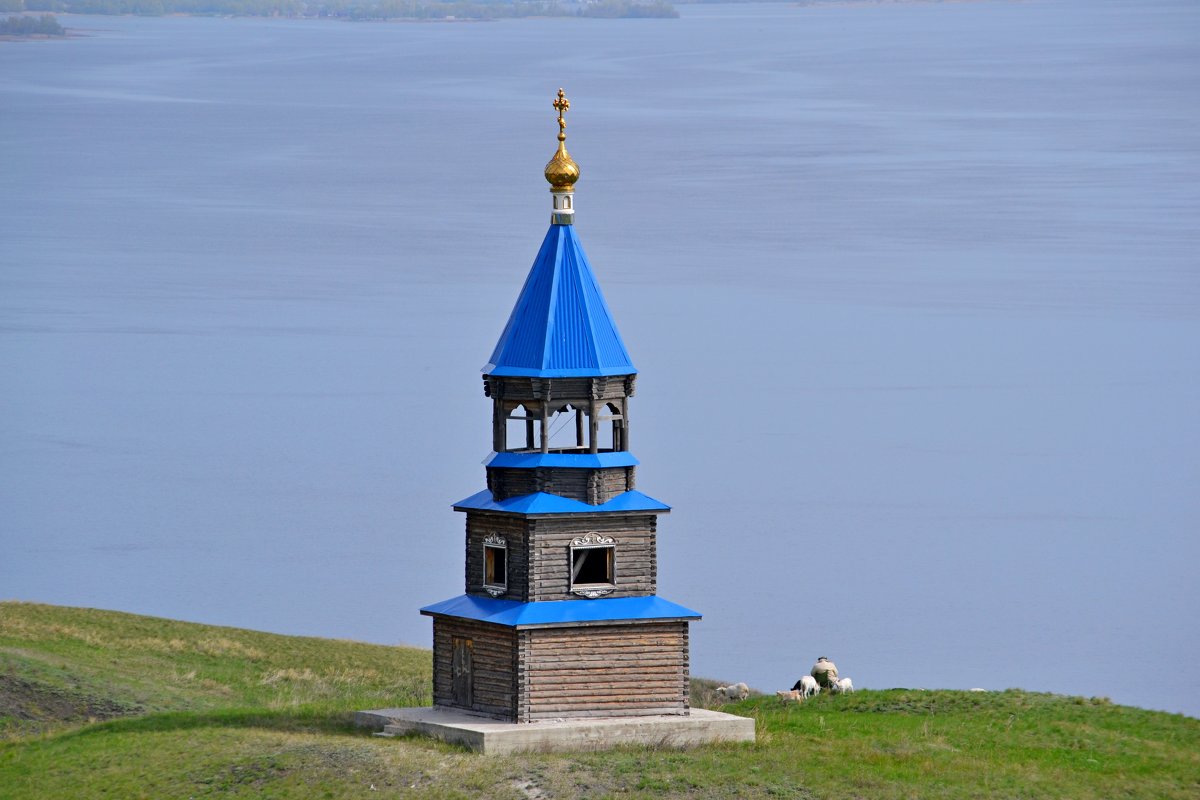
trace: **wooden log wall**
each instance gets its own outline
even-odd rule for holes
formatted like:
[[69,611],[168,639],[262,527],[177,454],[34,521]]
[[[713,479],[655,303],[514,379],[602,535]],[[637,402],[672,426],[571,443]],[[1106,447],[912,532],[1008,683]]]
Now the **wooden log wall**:
[[521,630],[518,634],[518,685],[517,720],[522,721],[565,718],[687,714],[689,710],[689,643],[687,622],[670,622]]
[[495,376],[483,375],[485,396],[497,399],[520,400],[549,400],[571,403],[573,398],[580,401],[595,400],[610,400],[633,396],[635,392],[636,375],[571,378],[546,378]]
[[614,590],[607,597],[643,596],[655,593],[657,576],[656,519],[654,515],[607,515],[594,517],[569,517],[532,520],[528,548],[529,568],[529,600],[558,600],[575,598],[570,586],[571,564],[570,549],[572,540],[592,533],[614,539]]
[[467,593],[491,596],[484,588],[484,538],[490,534],[497,534],[507,541],[507,593],[499,596],[507,599],[528,600],[528,520],[493,514],[468,513],[466,523],[466,567],[465,584]]
[[487,595],[483,585],[483,549],[485,536],[495,533],[505,537],[508,547],[508,583],[505,598],[523,601],[578,599],[570,590],[570,552],[572,540],[592,533],[614,539],[614,590],[605,597],[645,596],[657,592],[656,516],[652,514],[609,514],[583,517],[575,516],[525,519],[473,511],[467,513],[465,590],[470,594]]
[[594,505],[606,502],[617,495],[635,488],[635,467],[627,467],[589,469],[551,467],[533,469],[487,468],[487,486],[497,501],[540,491],[574,499]]
[[[434,637],[433,690],[434,704],[440,706],[462,707],[472,711],[503,719],[511,720],[516,719],[518,635],[515,629],[467,620],[434,617],[433,629]],[[457,706],[454,701],[452,687],[453,637],[468,638],[473,642],[472,675],[473,701],[470,706]]]

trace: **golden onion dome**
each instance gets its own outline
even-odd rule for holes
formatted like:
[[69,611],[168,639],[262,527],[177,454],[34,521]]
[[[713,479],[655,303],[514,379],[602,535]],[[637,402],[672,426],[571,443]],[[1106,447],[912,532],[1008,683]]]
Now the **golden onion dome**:
[[552,192],[573,192],[573,186],[579,177],[579,168],[569,154],[565,146],[565,130],[566,124],[563,113],[570,108],[570,102],[565,96],[564,91],[560,88],[552,105],[558,112],[559,133],[558,138],[559,143],[557,151],[546,166],[544,174],[546,179],[550,184]]
[[560,142],[558,150],[546,166],[544,174],[551,187],[551,192],[572,192],[574,183],[579,179],[579,168],[567,151],[564,144]]

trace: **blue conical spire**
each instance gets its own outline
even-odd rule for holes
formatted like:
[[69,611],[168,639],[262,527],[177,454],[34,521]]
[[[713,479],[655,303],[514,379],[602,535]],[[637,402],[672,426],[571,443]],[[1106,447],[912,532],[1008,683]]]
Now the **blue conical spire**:
[[635,374],[635,370],[572,225],[555,224],[550,227],[507,324],[488,363],[482,371],[496,376],[557,377],[585,377]]

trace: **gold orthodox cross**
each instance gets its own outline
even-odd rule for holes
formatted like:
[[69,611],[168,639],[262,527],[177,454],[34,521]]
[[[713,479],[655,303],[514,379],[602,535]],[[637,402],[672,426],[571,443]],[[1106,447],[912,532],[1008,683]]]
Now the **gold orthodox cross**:
[[557,95],[557,99],[553,101],[552,105],[558,112],[558,121],[560,128],[560,132],[558,136],[560,141],[565,141],[565,131],[566,123],[563,115],[570,107],[570,102],[566,97],[563,89],[559,88]]

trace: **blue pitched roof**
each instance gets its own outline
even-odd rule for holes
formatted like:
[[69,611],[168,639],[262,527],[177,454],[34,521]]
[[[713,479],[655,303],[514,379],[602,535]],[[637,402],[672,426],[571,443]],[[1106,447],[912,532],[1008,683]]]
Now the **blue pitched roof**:
[[700,613],[656,596],[528,602],[464,595],[421,608],[420,613],[427,615],[443,615],[469,619],[512,627],[524,627],[576,623],[676,619],[701,619]]
[[555,225],[550,227],[505,328],[488,363],[481,371],[496,376],[559,377],[585,377],[636,374],[635,370],[572,225]]
[[670,507],[638,491],[623,492],[603,504],[592,505],[573,499],[543,492],[518,496],[496,501],[490,490],[484,490],[454,504],[453,508],[458,511],[473,510],[483,510],[526,515],[580,513],[647,511],[657,513],[670,511]]
[[585,452],[569,453],[509,452],[492,453],[483,463],[487,467],[524,468],[552,467],[573,468],[596,468],[637,466],[640,462],[628,451],[592,453]]

